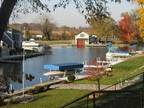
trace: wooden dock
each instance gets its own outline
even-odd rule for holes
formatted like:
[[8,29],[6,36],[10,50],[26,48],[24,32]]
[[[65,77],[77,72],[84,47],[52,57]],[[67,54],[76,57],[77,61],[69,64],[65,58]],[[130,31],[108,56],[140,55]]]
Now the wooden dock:
[[[20,63],[21,60],[22,62],[23,56],[24,55],[10,55],[12,56],[8,56],[0,58],[0,63]],[[43,53],[32,53],[34,54],[29,54],[25,55],[25,59],[26,59],[30,58],[44,55]]]

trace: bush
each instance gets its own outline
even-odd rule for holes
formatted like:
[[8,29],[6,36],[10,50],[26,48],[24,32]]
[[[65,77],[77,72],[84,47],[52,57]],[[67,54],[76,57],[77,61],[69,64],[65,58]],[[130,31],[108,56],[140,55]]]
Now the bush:
[[74,81],[76,77],[73,75],[69,75],[67,78],[69,82],[73,82]]
[[4,102],[1,96],[0,98],[0,106],[4,105]]

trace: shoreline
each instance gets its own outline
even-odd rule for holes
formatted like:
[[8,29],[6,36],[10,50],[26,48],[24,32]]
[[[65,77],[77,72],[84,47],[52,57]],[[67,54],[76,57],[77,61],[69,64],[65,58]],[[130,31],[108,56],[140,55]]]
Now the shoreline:
[[[47,46],[54,47],[73,47],[77,48],[77,45],[73,44],[52,44]],[[91,45],[87,45],[83,48],[96,47],[106,47],[106,44],[92,44],[94,45],[89,44]]]
[[[47,91],[48,90],[52,88],[50,86],[59,84],[63,82],[65,80],[60,79],[62,80],[56,80],[49,82],[48,81],[46,82],[41,83],[33,85],[33,86],[25,88],[23,91],[23,89],[17,90],[13,93],[7,94],[9,93],[3,93],[7,96],[5,97],[8,98],[12,96],[18,96],[23,94],[24,91],[24,94],[35,94],[39,93],[43,91]],[[41,89],[42,91],[40,91]]]
[[[12,55],[0,58],[0,63],[20,63],[18,62],[23,60],[23,55],[22,54],[20,55]],[[39,56],[43,56],[45,54],[41,53],[33,53],[31,54],[27,54],[25,55],[25,59],[26,59]]]

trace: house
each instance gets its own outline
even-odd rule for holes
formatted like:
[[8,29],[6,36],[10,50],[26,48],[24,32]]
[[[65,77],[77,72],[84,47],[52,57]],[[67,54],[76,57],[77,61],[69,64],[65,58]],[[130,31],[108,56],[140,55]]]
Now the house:
[[98,43],[98,39],[96,35],[92,35],[90,36],[89,37],[89,44],[97,44]]
[[37,39],[42,39],[43,37],[43,35],[41,34],[39,34],[37,35],[36,36]]
[[13,29],[12,30],[8,30],[4,32],[4,36],[2,37],[1,46],[4,46],[2,45],[9,47],[7,48],[16,49],[22,49],[22,33],[20,31]]
[[77,35],[75,35],[75,43],[78,48],[83,48],[87,45],[89,45],[89,34],[85,33],[86,32],[82,32]]

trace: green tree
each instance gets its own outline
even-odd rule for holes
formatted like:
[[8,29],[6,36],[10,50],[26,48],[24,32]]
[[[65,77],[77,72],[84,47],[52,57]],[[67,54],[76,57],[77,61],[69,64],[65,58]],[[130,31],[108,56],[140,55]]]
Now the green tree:
[[65,30],[62,34],[62,40],[66,40],[67,39],[67,35]]
[[44,22],[42,23],[42,27],[43,37],[44,39],[51,40],[52,32],[52,31],[55,26],[55,24],[51,23],[49,19],[50,18],[44,18]]
[[29,40],[31,38],[31,34],[29,30],[26,30],[25,32],[25,36],[26,40]]

